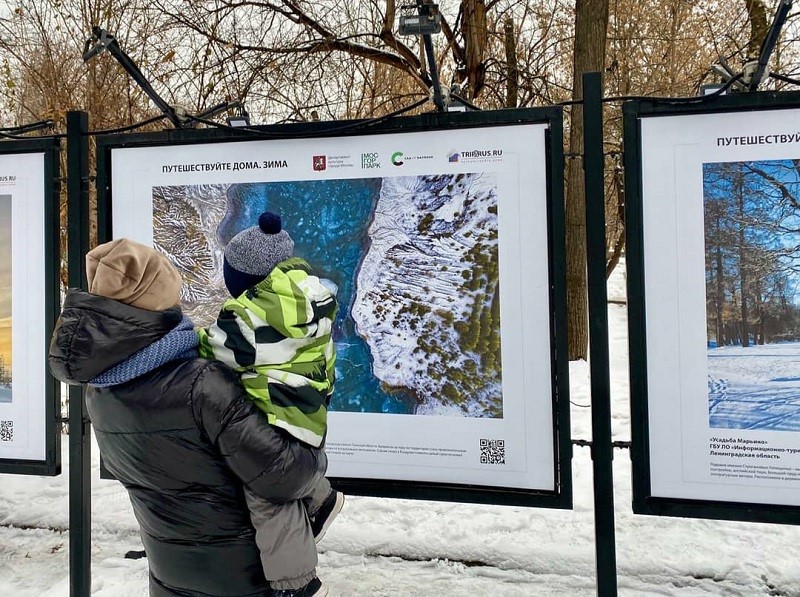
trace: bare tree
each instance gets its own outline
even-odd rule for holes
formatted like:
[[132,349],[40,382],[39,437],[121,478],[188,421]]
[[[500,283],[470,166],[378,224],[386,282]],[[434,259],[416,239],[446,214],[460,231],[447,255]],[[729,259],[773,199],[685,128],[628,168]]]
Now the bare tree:
[[[567,238],[567,270],[568,352],[570,360],[585,359],[588,355],[588,318],[586,252],[585,188],[581,163],[573,158],[567,162],[566,181],[566,202],[565,211]],[[582,74],[594,71],[603,72],[605,68],[606,45],[609,14],[609,0],[576,0],[575,15],[575,45],[573,57],[573,98],[583,98]],[[569,151],[572,156],[583,154],[582,109],[576,105],[572,116],[569,137]]]

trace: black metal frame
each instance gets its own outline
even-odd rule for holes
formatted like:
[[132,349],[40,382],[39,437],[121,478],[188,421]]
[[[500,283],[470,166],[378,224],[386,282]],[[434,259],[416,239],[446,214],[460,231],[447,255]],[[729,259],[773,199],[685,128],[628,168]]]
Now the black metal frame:
[[[59,311],[60,304],[59,283],[60,259],[60,223],[59,218],[60,184],[59,139],[50,137],[19,140],[9,140],[0,142],[0,155],[8,155],[30,153],[44,153],[44,220],[41,224],[44,228],[45,280],[45,314],[45,340],[41,347],[42,373],[45,377],[45,440],[46,460],[11,459],[0,459],[0,473],[52,476],[61,474],[60,407],[60,387],[56,379],[50,375],[47,365],[49,342]],[[22,321],[16,325],[25,325]]]
[[[91,494],[92,490],[90,424],[86,410],[84,386],[71,385],[68,390],[69,400],[69,527],[70,596],[89,595],[91,587]],[[88,286],[84,258],[89,249],[90,210],[89,191],[89,162],[88,113],[79,111],[69,111],[67,115],[67,197],[68,219],[68,287],[86,290]]]
[[691,102],[668,102],[636,101],[626,102],[623,107],[624,131],[624,154],[626,205],[626,251],[631,412],[631,440],[633,511],[637,514],[644,514],[787,524],[800,524],[800,507],[795,506],[657,497],[651,495],[650,449],[647,382],[646,309],[644,291],[647,273],[644,269],[644,240],[643,235],[641,117],[648,117],[741,112],[800,108],[800,92],[781,93],[771,92],[760,92],[751,94],[734,94],[712,98],[700,98]]
[[569,415],[569,395],[566,329],[566,269],[564,240],[565,230],[563,203],[563,117],[561,108],[548,108],[459,113],[434,113],[411,117],[395,118],[379,122],[369,120],[279,125],[239,129],[170,130],[154,133],[98,136],[97,142],[98,242],[104,242],[112,239],[113,191],[111,187],[111,150],[115,148],[144,147],[257,140],[347,136],[415,132],[435,132],[440,130],[526,124],[547,124],[548,217],[550,329],[553,411],[555,491],[549,491],[457,484],[348,478],[333,479],[336,486],[351,494],[374,496],[559,508],[570,509],[572,505],[571,445]]
[[605,165],[603,149],[603,81],[601,73],[593,72],[583,74],[583,160],[585,192],[587,293],[588,305],[592,435],[591,452],[593,472],[594,514],[597,591],[598,597],[616,596],[618,591],[616,572],[616,543],[614,513],[613,457],[611,419],[611,395],[609,363],[608,303],[606,282]]

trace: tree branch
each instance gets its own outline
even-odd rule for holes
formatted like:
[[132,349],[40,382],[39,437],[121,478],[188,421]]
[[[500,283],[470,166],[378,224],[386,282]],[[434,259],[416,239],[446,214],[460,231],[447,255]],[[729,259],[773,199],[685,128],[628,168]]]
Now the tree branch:
[[747,168],[752,172],[760,176],[773,185],[779,190],[783,198],[789,201],[789,202],[795,209],[800,210],[800,203],[795,195],[788,188],[785,184],[766,172],[752,165],[752,163],[748,163]]

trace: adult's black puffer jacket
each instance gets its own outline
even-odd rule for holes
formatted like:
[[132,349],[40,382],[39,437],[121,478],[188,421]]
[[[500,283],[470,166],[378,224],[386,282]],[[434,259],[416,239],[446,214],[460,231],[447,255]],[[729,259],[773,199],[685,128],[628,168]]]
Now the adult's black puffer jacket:
[[[327,467],[324,453],[295,441],[267,423],[263,414],[246,397],[235,373],[220,363],[199,358],[173,361],[124,384],[106,388],[87,387],[87,407],[106,467],[127,488],[148,557],[151,595],[232,596],[265,595],[267,590],[241,484],[271,501],[295,500],[305,495]],[[168,333],[180,323],[182,315],[178,307],[161,312],[148,311],[77,290],[70,290],[51,342],[49,362],[54,376],[70,384],[84,384]]]

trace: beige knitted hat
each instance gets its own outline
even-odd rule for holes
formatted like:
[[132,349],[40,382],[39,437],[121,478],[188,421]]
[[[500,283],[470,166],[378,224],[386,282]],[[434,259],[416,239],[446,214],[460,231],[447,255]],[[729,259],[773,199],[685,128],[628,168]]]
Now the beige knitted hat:
[[86,255],[86,267],[89,292],[140,308],[155,311],[161,311],[174,306],[179,302],[182,282],[179,272],[166,257],[152,248],[123,237],[98,246]]

